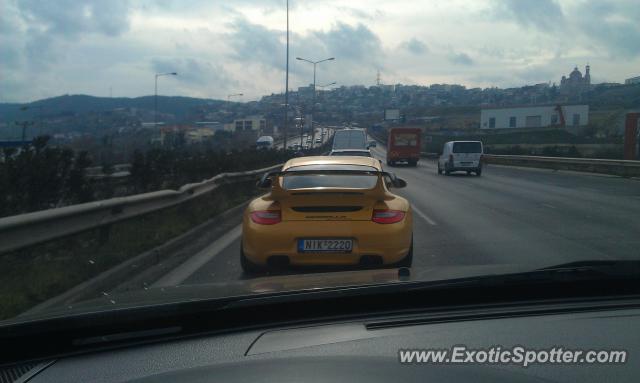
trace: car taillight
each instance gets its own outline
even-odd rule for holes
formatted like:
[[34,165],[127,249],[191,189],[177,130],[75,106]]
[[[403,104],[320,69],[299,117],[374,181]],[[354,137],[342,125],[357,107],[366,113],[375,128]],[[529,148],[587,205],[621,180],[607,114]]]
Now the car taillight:
[[252,221],[258,224],[267,225],[272,225],[281,222],[281,212],[278,210],[267,210],[265,211],[256,211],[252,212],[250,216]]
[[396,210],[388,210],[373,210],[372,221],[383,224],[390,224],[400,222],[405,216],[405,212]]

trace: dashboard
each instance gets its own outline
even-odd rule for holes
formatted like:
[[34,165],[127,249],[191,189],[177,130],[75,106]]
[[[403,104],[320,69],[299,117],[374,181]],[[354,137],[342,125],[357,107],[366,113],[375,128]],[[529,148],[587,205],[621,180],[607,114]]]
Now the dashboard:
[[[478,316],[472,311],[452,316],[417,313],[409,316],[386,315],[353,320],[249,330],[219,335],[199,336],[67,357],[55,360],[30,378],[29,382],[211,382],[215,381],[234,382],[301,382],[339,381],[370,382],[395,381],[417,382],[486,381],[524,382],[567,381],[593,382],[638,380],[640,365],[634,361],[640,353],[640,333],[638,329],[640,308],[576,306],[570,310],[553,314],[539,314],[523,311],[517,315],[496,312],[489,316]],[[519,345],[532,349],[541,349],[557,346],[573,349],[625,349],[628,354],[628,362],[620,364],[539,364],[527,367],[503,364],[400,364],[398,350],[417,349],[448,349],[456,345],[464,345],[470,348],[511,347]]]

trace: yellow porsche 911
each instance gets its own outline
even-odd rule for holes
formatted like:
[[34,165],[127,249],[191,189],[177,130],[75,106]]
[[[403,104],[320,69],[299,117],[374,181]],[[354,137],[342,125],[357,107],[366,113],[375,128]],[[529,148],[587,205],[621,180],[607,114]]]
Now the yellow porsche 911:
[[241,256],[242,269],[246,272],[263,271],[269,267],[294,266],[344,266],[348,265],[410,267],[412,262],[412,215],[409,201],[389,192],[388,188],[403,188],[407,184],[393,174],[384,172],[379,161],[373,158],[349,156],[318,156],[297,158],[288,161],[280,171],[265,174],[259,182],[259,187],[271,189],[268,193],[252,201],[245,210],[243,221]]

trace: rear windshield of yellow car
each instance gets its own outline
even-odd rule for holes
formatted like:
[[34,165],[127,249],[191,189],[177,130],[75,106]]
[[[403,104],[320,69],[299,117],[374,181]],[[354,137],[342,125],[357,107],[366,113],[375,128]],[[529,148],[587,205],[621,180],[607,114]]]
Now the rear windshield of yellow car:
[[[282,188],[286,190],[316,188],[336,188],[359,189],[371,189],[375,187],[378,181],[378,175],[366,172],[378,172],[378,169],[369,166],[349,165],[308,165],[304,166],[298,166],[287,169],[282,178]],[[333,171],[362,171],[362,174],[355,173],[343,174],[330,173]],[[307,175],[307,171],[314,172]],[[295,174],[299,172],[302,174]]]

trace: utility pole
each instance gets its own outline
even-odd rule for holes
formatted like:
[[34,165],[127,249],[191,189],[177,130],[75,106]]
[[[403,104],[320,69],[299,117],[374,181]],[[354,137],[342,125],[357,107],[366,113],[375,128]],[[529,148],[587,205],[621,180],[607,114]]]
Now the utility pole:
[[287,141],[288,119],[288,103],[289,81],[289,0],[287,0],[286,3],[286,64],[285,87],[285,102],[284,125],[284,129],[283,146],[286,151],[287,145]]

